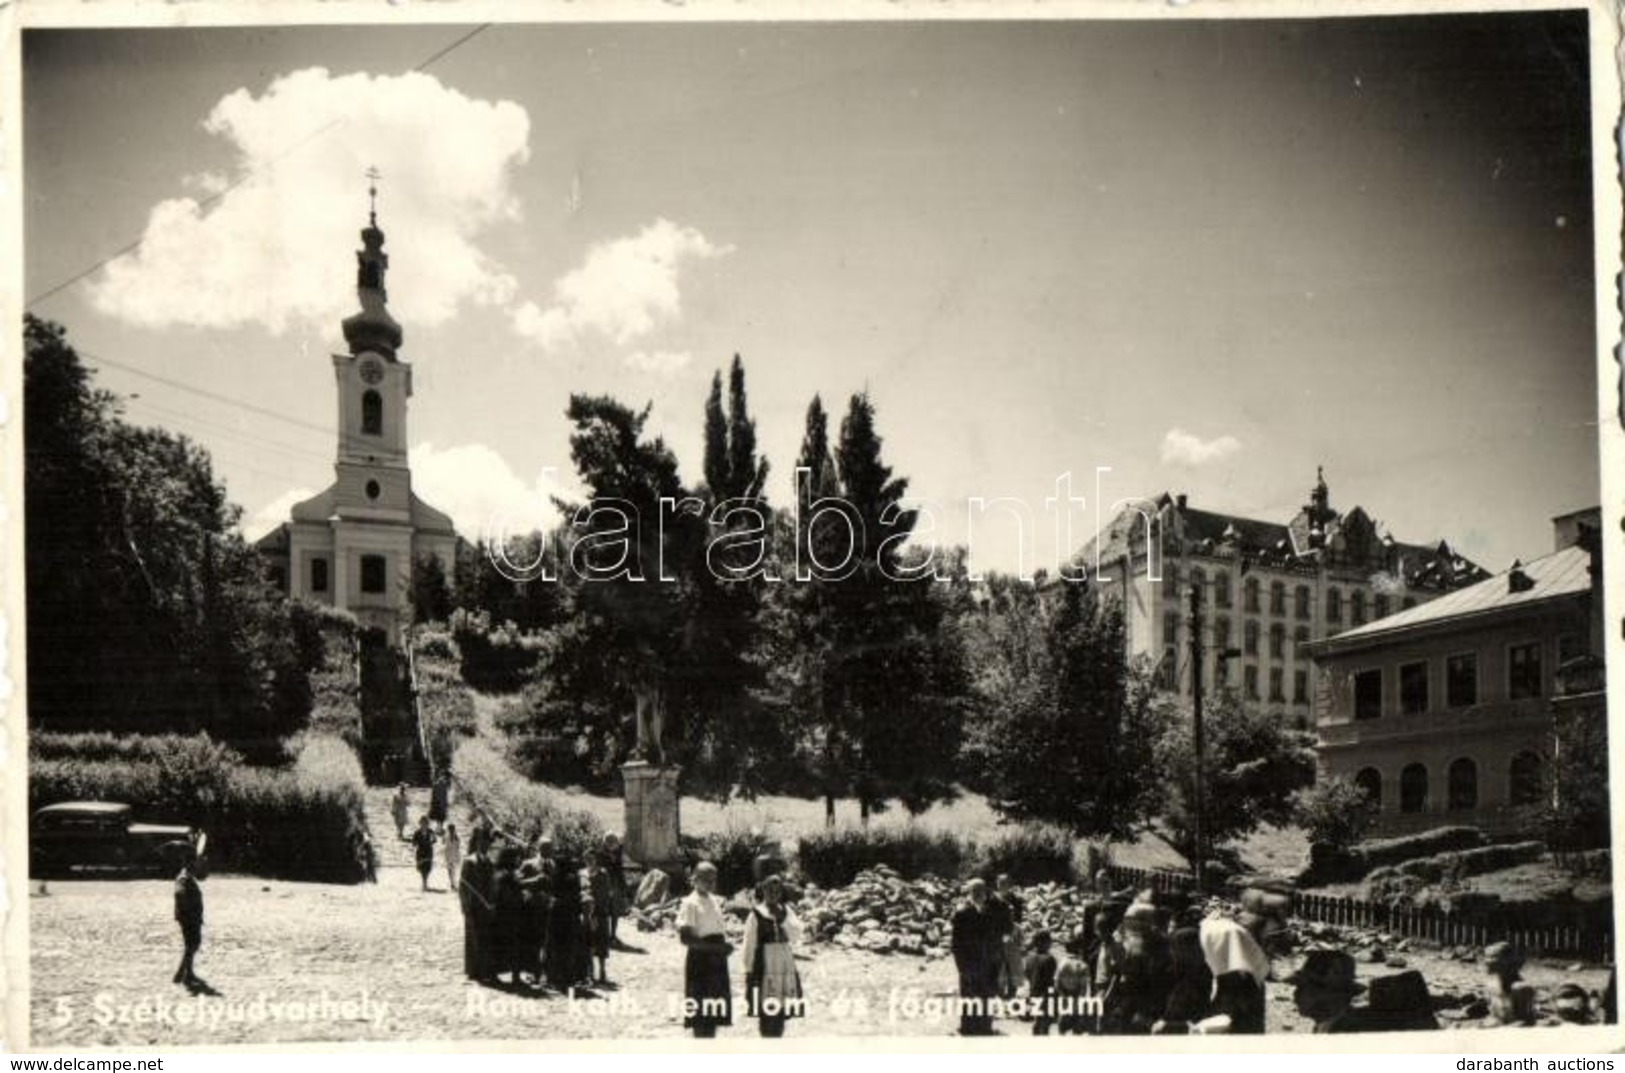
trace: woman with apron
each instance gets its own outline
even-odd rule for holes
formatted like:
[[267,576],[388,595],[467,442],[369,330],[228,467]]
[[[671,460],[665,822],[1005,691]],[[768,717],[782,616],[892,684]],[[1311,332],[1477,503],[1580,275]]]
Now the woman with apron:
[[743,958],[746,968],[746,993],[749,1012],[758,1018],[760,1036],[768,1038],[782,1037],[787,1019],[804,1013],[800,980],[794,964],[792,944],[799,938],[800,926],[793,913],[783,902],[783,881],[778,875],[767,875],[758,886],[758,899],[746,921]]

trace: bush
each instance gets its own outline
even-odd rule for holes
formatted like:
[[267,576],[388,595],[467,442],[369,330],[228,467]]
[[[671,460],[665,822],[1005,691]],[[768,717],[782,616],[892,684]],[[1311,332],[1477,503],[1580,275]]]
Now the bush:
[[557,849],[576,855],[584,855],[602,844],[603,828],[595,817],[583,811],[561,808],[548,790],[520,777],[497,752],[478,740],[468,738],[457,745],[452,760],[453,777],[464,794],[477,809],[488,815],[499,830],[529,843],[545,832],[550,835]]
[[760,831],[738,826],[730,825],[726,830],[709,834],[696,839],[684,839],[683,855],[686,872],[701,860],[709,860],[717,867],[719,891],[725,896],[753,886],[755,879],[755,860],[768,848],[777,846],[777,842]]
[[451,617],[452,635],[461,658],[461,675],[472,686],[486,692],[512,692],[522,688],[539,660],[541,641],[524,635],[510,622],[494,626],[486,613],[458,609]]
[[1293,812],[1298,823],[1304,827],[1311,842],[1338,850],[1348,850],[1364,835],[1378,814],[1376,804],[1365,791],[1344,776],[1332,776],[1297,792],[1293,802]]
[[1007,873],[1017,885],[1031,885],[1046,882],[1071,883],[1088,874],[1086,862],[1080,863],[1076,858],[1075,838],[1066,828],[1052,824],[1032,822],[1005,829],[989,842],[975,845],[971,866],[976,874],[990,880]]
[[1457,880],[1470,876],[1499,870],[1538,860],[1545,852],[1545,845],[1537,840],[1519,843],[1497,844],[1406,861],[1394,866],[1373,872],[1371,878],[1376,879],[1385,874],[1393,874],[1413,876],[1428,883]]
[[889,866],[904,878],[916,878],[929,874],[945,878],[956,878],[974,852],[952,833],[911,826],[844,827],[800,837],[797,847],[798,868],[805,878],[826,888],[845,886],[864,870],[880,865]]
[[[352,749],[333,736],[308,734],[299,739],[298,754],[291,766],[273,769],[247,766],[238,754],[203,735],[145,737],[130,735],[115,743],[109,735],[37,736],[39,752],[29,767],[29,810],[66,800],[110,800],[131,804],[138,820],[190,824],[209,832],[209,856],[217,868],[271,877],[341,882],[357,882],[367,873],[367,846],[360,766]],[[82,748],[82,755],[68,755],[70,744]]]

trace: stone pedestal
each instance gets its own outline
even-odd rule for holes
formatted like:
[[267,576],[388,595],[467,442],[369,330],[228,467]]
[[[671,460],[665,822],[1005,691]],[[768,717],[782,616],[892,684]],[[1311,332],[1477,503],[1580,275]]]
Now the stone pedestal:
[[680,862],[679,841],[679,803],[678,780],[680,768],[676,766],[656,766],[643,761],[631,761],[622,766],[625,796],[625,852],[628,857],[647,868],[674,865]]

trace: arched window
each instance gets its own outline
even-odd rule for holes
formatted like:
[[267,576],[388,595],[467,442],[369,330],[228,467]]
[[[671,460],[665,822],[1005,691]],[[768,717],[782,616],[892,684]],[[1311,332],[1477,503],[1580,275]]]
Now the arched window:
[[1254,620],[1246,620],[1244,628],[1244,654],[1249,655],[1257,655],[1259,646],[1259,624]]
[[1382,801],[1382,779],[1380,771],[1373,767],[1367,767],[1360,770],[1355,777],[1354,782],[1356,787],[1363,792],[1372,805],[1380,808]]
[[1255,614],[1260,612],[1260,588],[1258,578],[1250,577],[1244,581],[1244,611]]
[[364,434],[377,436],[383,434],[383,410],[382,399],[377,391],[368,389],[362,396],[362,430]]
[[1426,810],[1428,799],[1428,774],[1426,766],[1417,762],[1406,766],[1401,772],[1400,781],[1400,811],[1406,813],[1419,813]]
[[1270,628],[1269,653],[1271,658],[1279,660],[1285,658],[1285,626],[1280,623],[1273,623]]
[[1351,625],[1358,626],[1364,624],[1366,620],[1366,593],[1362,590],[1355,590],[1351,595]]
[[1342,617],[1342,591],[1336,587],[1331,587],[1327,590],[1326,599],[1326,617],[1329,622],[1340,622]]
[[1510,803],[1515,806],[1537,805],[1541,800],[1543,792],[1541,759],[1535,753],[1526,751],[1515,755],[1510,764],[1509,795]]
[[1311,618],[1311,604],[1312,596],[1310,588],[1305,585],[1298,585],[1295,590],[1295,609],[1296,617],[1301,620],[1307,620]]
[[1230,608],[1232,598],[1229,572],[1221,570],[1215,572],[1214,585],[1214,605],[1218,608]]
[[1381,619],[1387,616],[1390,610],[1390,604],[1389,597],[1385,594],[1377,594],[1374,598],[1374,618]]
[[1448,806],[1452,811],[1477,808],[1478,799],[1477,776],[1476,764],[1471,759],[1463,757],[1451,762],[1448,771]]
[[1283,581],[1275,581],[1271,583],[1270,596],[1270,614],[1283,617],[1286,613],[1286,587]]

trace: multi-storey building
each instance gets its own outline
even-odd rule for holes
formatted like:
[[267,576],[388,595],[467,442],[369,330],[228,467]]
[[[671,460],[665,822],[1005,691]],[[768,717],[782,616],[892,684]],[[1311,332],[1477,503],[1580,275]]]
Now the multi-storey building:
[[1602,632],[1599,509],[1556,518],[1556,551],[1427,604],[1311,644],[1310,653],[1323,673],[1315,710],[1320,774],[1348,776],[1379,804],[1377,833],[1395,834],[1447,823],[1471,824],[1499,832],[1524,828],[1553,789],[1548,774],[1556,742],[1556,719],[1606,719],[1601,672]]
[[1155,660],[1164,687],[1188,694],[1193,686],[1190,664],[1191,588],[1201,589],[1205,650],[1204,687],[1237,690],[1247,701],[1263,705],[1304,727],[1310,723],[1317,673],[1304,645],[1402,612],[1486,575],[1443,541],[1428,545],[1402,543],[1385,533],[1360,506],[1342,514],[1332,508],[1324,476],[1319,474],[1308,503],[1287,522],[1264,521],[1192,507],[1185,494],[1167,494],[1124,507],[1074,561],[1093,574],[1102,591],[1116,596],[1124,607],[1129,654]]

